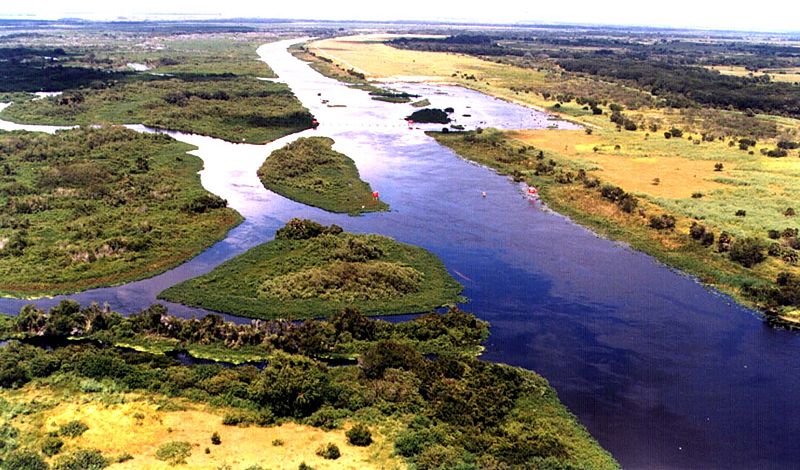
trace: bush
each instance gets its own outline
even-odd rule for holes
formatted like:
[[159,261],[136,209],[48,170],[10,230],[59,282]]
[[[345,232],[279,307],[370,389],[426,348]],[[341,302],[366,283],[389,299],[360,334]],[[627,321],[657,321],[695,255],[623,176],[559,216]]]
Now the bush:
[[371,432],[368,427],[361,423],[358,423],[345,433],[350,444],[356,446],[369,446],[372,442]]
[[53,470],[99,470],[109,466],[108,460],[104,457],[100,451],[92,449],[80,449],[71,454],[58,457],[53,466]]
[[711,231],[706,231],[706,232],[703,236],[701,242],[703,246],[711,246],[714,242],[715,236],[713,232]]
[[732,241],[731,235],[723,231],[720,235],[717,244],[717,248],[720,253],[729,251]]
[[769,230],[768,231],[768,237],[771,239],[776,240],[780,238],[781,234],[781,232],[779,230],[771,229]]
[[48,470],[49,466],[42,456],[35,452],[26,450],[19,451],[13,451],[9,453],[2,465],[3,470]]
[[446,124],[450,122],[451,120],[448,115],[444,110],[432,108],[426,108],[414,112],[406,118],[419,123],[433,123]]
[[758,239],[751,237],[736,239],[731,245],[729,255],[731,259],[748,268],[750,268],[756,264],[762,262],[765,258],[763,245]]
[[74,420],[59,426],[58,434],[63,437],[75,438],[80,436],[89,429],[87,425],[82,422],[77,420]]
[[221,443],[221,439],[219,434],[217,433],[219,432],[214,432],[211,437],[211,443],[214,445],[220,445]]
[[213,194],[205,194],[194,199],[184,207],[184,211],[197,214],[204,213],[210,210],[223,208],[227,207],[227,201]]
[[790,207],[789,208],[788,207],[784,213],[784,215],[787,217],[792,217],[796,215],[795,209],[794,209]]
[[282,446],[284,445],[284,441],[281,439],[276,439],[272,440],[272,445],[275,446]]
[[714,171],[720,172],[721,171],[724,169],[724,165],[721,163],[716,163],[714,166]]
[[329,460],[334,460],[338,459],[341,455],[340,451],[337,445],[333,443],[329,443],[319,447],[316,451],[317,455]]
[[649,227],[659,230],[664,230],[673,229],[676,223],[676,219],[673,216],[665,214],[656,216],[656,215],[650,217]]
[[172,441],[161,445],[157,450],[155,455],[158,460],[166,461],[172,465],[185,464],[187,458],[191,456],[191,445],[189,442],[181,441]]
[[42,444],[42,451],[46,456],[51,457],[59,453],[61,450],[64,444],[63,440],[57,437],[53,436],[47,436],[44,440]]
[[669,132],[670,133],[672,137],[679,138],[683,136],[683,131],[680,129],[676,128],[672,128]]
[[706,230],[705,226],[693,222],[689,230],[689,233],[692,238],[696,240],[700,240],[704,237]]
[[290,220],[287,224],[276,232],[275,239],[300,240],[313,238],[323,234],[338,234],[343,232],[342,228],[336,225],[326,226],[311,220],[295,218]]
[[692,193],[691,197],[697,199],[701,198],[705,195],[703,193],[699,192],[696,192]]
[[735,216],[740,217],[745,217],[746,215],[746,211],[741,209],[740,209],[735,212]]

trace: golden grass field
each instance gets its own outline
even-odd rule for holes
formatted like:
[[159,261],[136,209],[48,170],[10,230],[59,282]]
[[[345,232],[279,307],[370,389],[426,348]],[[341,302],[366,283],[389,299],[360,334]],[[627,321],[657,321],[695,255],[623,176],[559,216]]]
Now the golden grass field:
[[717,71],[724,75],[738,76],[742,77],[747,76],[759,76],[765,73],[769,75],[772,81],[792,83],[800,82],[800,68],[771,69],[763,70],[754,73],[741,66],[716,65],[706,67]]
[[[402,461],[391,456],[392,442],[383,438],[373,427],[373,444],[367,447],[357,447],[348,444],[344,429],[326,431],[313,427],[291,423],[268,427],[246,427],[226,426],[222,424],[222,411],[178,399],[168,399],[173,403],[180,405],[180,411],[165,411],[158,409],[164,398],[153,395],[131,394],[79,394],[57,393],[48,388],[38,388],[29,386],[17,391],[4,391],[1,396],[9,401],[27,403],[51,403],[55,405],[33,413],[18,416],[10,421],[34,442],[36,438],[66,422],[78,419],[90,428],[78,438],[65,438],[63,454],[78,448],[91,448],[100,450],[110,461],[126,452],[134,458],[125,462],[112,464],[108,469],[216,469],[228,465],[236,469],[242,469],[255,465],[268,469],[297,469],[302,461],[316,469],[401,469],[406,467]],[[185,441],[192,444],[191,455],[185,464],[174,466],[155,458],[155,453],[160,445],[170,441]],[[314,453],[318,447],[329,442],[337,444],[342,456],[336,460],[326,460]],[[218,432],[222,441],[220,445],[212,445],[210,438],[213,432]],[[275,439],[283,440],[283,445],[272,445]]]

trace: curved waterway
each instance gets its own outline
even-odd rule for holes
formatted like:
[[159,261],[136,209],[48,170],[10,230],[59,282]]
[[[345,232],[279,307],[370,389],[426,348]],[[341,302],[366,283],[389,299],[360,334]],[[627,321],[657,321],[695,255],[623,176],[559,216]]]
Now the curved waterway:
[[[321,76],[286,52],[289,41],[262,46],[258,52],[320,121],[321,127],[284,138],[265,146],[227,143],[208,137],[171,133],[176,139],[196,145],[205,165],[201,175],[204,187],[226,199],[247,219],[226,238],[187,263],[159,276],[117,287],[96,289],[68,297],[87,303],[95,300],[127,314],[153,303],[158,292],[171,285],[206,272],[231,257],[272,238],[274,231],[292,217],[307,217],[358,232],[381,233],[434,251],[465,287],[468,310],[491,322],[492,328],[484,358],[532,369],[548,378],[562,400],[626,468],[791,468],[800,463],[800,406],[800,335],[768,327],[756,314],[626,246],[606,240],[525,198],[521,187],[483,167],[465,161],[401,120],[413,107],[370,100],[367,94]],[[295,203],[264,189],[255,172],[269,152],[301,136],[326,135],[336,140],[335,148],[353,157],[362,174],[391,206],[391,212],[352,217],[333,214]],[[454,106],[459,125],[525,128],[571,125],[548,120],[546,115],[460,88],[419,84],[392,85],[421,95],[437,106]],[[0,298],[0,311],[14,312],[30,301]],[[204,314],[202,310],[167,303],[173,314]],[[46,308],[60,299],[36,299],[36,303]]]

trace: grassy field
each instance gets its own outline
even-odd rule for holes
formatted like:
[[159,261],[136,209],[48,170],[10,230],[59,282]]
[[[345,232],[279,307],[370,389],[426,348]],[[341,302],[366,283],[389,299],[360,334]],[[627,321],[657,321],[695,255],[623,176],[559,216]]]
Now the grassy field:
[[791,68],[769,69],[761,70],[757,72],[753,72],[742,66],[717,65],[713,66],[708,66],[709,69],[718,71],[722,74],[742,77],[755,76],[766,74],[770,76],[771,81],[792,83],[796,83],[800,82],[800,68]]
[[[383,236],[340,233],[334,232],[301,239],[282,239],[280,231],[274,241],[260,245],[229,261],[207,274],[172,287],[159,294],[159,298],[253,318],[310,318],[330,315],[346,307],[354,307],[369,315],[423,312],[458,300],[461,287],[448,273],[436,256],[423,249],[399,243]],[[294,220],[287,227],[302,223]]]
[[118,127],[76,129],[48,135],[17,132],[0,134],[0,165],[4,169],[0,184],[0,293],[21,296],[79,291],[93,287],[123,283],[157,274],[185,261],[225,236],[228,230],[241,221],[240,216],[202,188],[198,173],[202,166],[201,159],[185,153],[193,148],[163,135],[142,134]]
[[[172,441],[187,442],[191,445],[190,456],[178,468],[188,469],[231,468],[243,469],[258,465],[266,469],[296,469],[303,462],[317,469],[406,469],[403,459],[393,455],[393,444],[375,429],[372,446],[366,447],[350,446],[344,433],[351,425],[329,431],[291,422],[265,427],[224,426],[222,422],[226,410],[150,393],[125,393],[106,383],[99,391],[79,394],[58,386],[32,386],[16,390],[4,390],[0,395],[4,405],[7,423],[18,428],[23,441],[34,446],[43,442],[48,432],[57,432],[59,425],[74,421],[82,422],[89,428],[79,437],[66,439],[60,454],[67,455],[79,449],[96,449],[112,462],[108,469],[169,469],[177,466],[156,457],[158,447]],[[335,443],[341,450],[341,457],[335,460],[327,460],[315,453],[320,443]],[[211,437],[217,431],[222,442],[218,445],[211,444]],[[15,416],[8,411],[15,408],[30,410]]]
[[258,175],[266,188],[293,200],[332,212],[355,214],[377,211],[385,211],[389,209],[387,204],[374,198],[371,186],[360,178],[358,170],[352,159],[332,149],[334,140],[324,137],[301,138],[274,152],[269,156],[259,170]]

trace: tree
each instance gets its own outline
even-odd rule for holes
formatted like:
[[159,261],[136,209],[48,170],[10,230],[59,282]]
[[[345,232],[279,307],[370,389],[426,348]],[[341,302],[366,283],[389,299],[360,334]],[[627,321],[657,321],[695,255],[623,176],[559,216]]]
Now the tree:
[[284,354],[275,354],[250,388],[250,393],[253,400],[264,406],[270,407],[276,415],[301,417],[309,415],[318,409],[322,402],[324,390],[328,383],[328,379],[323,365],[309,358]]

